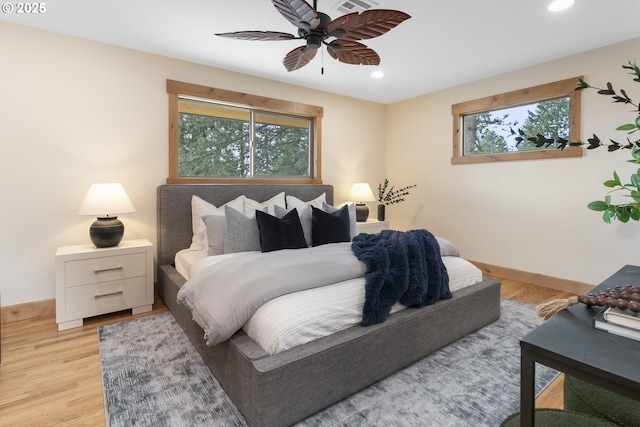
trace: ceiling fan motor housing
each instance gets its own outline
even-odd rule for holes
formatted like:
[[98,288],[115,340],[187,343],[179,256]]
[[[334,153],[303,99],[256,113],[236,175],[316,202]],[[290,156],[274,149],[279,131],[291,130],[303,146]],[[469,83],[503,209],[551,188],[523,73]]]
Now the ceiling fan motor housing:
[[[327,28],[331,21],[331,19],[328,15],[321,12],[317,13],[320,22],[316,28],[311,29],[307,31],[303,25],[299,25],[299,35],[307,41],[307,48],[317,49],[321,47],[323,42],[329,35]],[[308,23],[306,27],[308,28]]]

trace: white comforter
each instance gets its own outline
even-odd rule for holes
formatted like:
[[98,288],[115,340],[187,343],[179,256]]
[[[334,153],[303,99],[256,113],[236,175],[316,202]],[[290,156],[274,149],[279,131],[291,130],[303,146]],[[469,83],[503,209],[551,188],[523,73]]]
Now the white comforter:
[[178,301],[187,305],[191,310],[194,319],[204,330],[207,345],[212,346],[229,338],[244,325],[261,305],[279,296],[353,279],[364,276],[365,267],[353,254],[350,243],[336,243],[299,250],[284,250],[265,253],[255,252],[246,252],[227,257],[221,256],[218,261],[196,272],[192,278],[188,280],[178,293]]
[[[365,278],[361,277],[326,286],[285,295],[270,301],[260,307],[242,329],[269,354],[275,354],[360,324],[362,319],[365,296]],[[453,292],[482,281],[482,271],[466,260],[456,256],[442,256],[448,273],[450,290]],[[391,308],[391,313],[406,309],[404,305],[397,303]]]
[[[365,293],[365,277],[357,277],[336,283],[299,292],[295,292],[272,299],[262,304],[244,324],[240,324],[247,314],[246,312],[224,335],[232,334],[241,328],[259,345],[269,354],[274,354],[357,325],[361,322]],[[244,273],[251,271],[260,276],[259,283],[265,283],[263,272],[255,268],[242,267],[255,258],[272,259],[259,252],[235,253],[213,256],[206,256],[206,252],[186,250],[176,256],[176,266],[188,280],[189,287],[193,286],[195,280],[205,283],[203,276],[210,270],[220,270],[213,265],[224,264],[235,265],[238,270]],[[449,277],[449,287],[452,292],[482,281],[482,272],[467,260],[460,258],[457,249],[448,241],[438,238],[443,258]],[[179,291],[187,305],[187,292],[190,299],[198,300],[200,291],[192,290]],[[192,309],[195,319],[205,331],[211,330],[211,326]],[[228,288],[231,283],[227,280],[214,280],[216,287]],[[296,250],[296,252],[316,253],[322,246],[310,250]],[[304,277],[310,276],[311,272],[298,265]],[[399,311],[406,307],[396,303],[391,312]],[[338,245],[324,245],[325,250],[333,250]],[[343,260],[352,257],[351,249],[348,258],[342,247]],[[237,296],[241,301],[247,297],[241,293]],[[199,306],[205,303],[199,301],[190,304]],[[332,270],[325,264],[322,270]],[[208,296],[215,299],[214,290]],[[222,306],[226,313],[231,307]],[[293,251],[277,251],[286,254]],[[269,279],[276,282],[281,278]]]

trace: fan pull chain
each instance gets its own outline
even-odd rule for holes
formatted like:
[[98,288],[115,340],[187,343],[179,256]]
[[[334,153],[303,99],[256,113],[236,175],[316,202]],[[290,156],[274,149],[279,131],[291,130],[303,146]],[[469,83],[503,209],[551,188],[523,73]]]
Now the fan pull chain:
[[324,49],[321,49],[321,75],[324,75]]

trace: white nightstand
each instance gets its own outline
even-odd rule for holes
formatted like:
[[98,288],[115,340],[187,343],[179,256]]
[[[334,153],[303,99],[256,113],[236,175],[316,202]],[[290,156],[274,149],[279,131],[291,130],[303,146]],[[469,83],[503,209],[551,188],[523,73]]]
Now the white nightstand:
[[153,265],[153,246],[147,239],[123,241],[117,246],[110,248],[96,248],[93,244],[59,247],[56,253],[56,320],[59,330],[82,326],[84,318],[132,308],[134,314],[151,310],[154,298]]
[[388,220],[380,221],[372,219],[369,219],[365,222],[356,222],[356,230],[358,234],[361,233],[373,234],[380,233],[381,231],[389,228],[389,224]]

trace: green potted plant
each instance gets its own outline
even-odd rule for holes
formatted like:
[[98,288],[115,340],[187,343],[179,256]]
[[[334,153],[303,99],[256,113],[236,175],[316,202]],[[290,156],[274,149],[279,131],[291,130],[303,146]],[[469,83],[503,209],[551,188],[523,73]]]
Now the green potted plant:
[[[609,224],[613,218],[625,223],[631,220],[640,221],[640,169],[631,175],[629,183],[623,183],[615,170],[613,174],[613,179],[604,182],[605,187],[610,188],[614,191],[623,191],[629,199],[627,203],[613,204],[610,195],[606,195],[604,200],[594,201],[588,204],[589,209],[603,212],[603,220]],[[616,91],[611,83],[607,83],[607,89],[593,87],[580,79],[578,86],[580,90],[591,88],[598,90],[598,94],[612,96],[613,102],[633,106],[636,117],[633,123],[626,123],[619,126],[616,130],[626,132],[626,142],[622,143],[611,139],[609,144],[603,144],[595,133],[592,139],[588,140],[589,144],[588,149],[594,148],[604,145],[608,146],[608,151],[615,151],[622,148],[631,150],[631,158],[628,162],[640,164],[640,138],[631,136],[640,129],[640,104],[633,102],[624,89]],[[631,62],[621,67],[626,70],[630,70],[630,74],[635,76],[634,81],[640,83],[640,70],[635,62]]]
[[397,189],[393,186],[389,187],[389,180],[385,178],[384,183],[378,183],[378,199],[377,218],[380,222],[385,220],[385,208],[387,205],[396,204],[406,200],[403,197],[409,195],[409,189],[416,187],[418,185],[410,185]]
[[[557,144],[559,149],[563,149],[569,146],[576,146],[587,145],[586,149],[593,149],[604,146],[608,147],[608,152],[613,152],[622,149],[629,149],[631,153],[630,163],[640,164],[640,137],[632,135],[640,130],[640,103],[635,103],[628,95],[624,89],[616,90],[610,82],[603,88],[594,87],[580,79],[575,90],[595,89],[598,94],[612,97],[614,103],[621,103],[633,107],[633,112],[636,116],[632,123],[627,122],[619,126],[616,131],[626,132],[624,143],[610,138],[608,143],[603,143],[601,139],[595,134],[585,142],[570,142],[564,139],[555,140],[547,138],[542,135],[528,136],[520,129],[511,131],[517,142],[526,140],[535,144],[539,147]],[[604,182],[604,186],[611,189],[609,193],[616,191],[624,192],[628,199],[627,203],[613,203],[610,193],[606,195],[603,200],[590,202],[587,206],[591,210],[603,212],[603,221],[610,224],[613,219],[625,223],[631,220],[640,221],[640,168],[630,178],[629,182],[623,183],[615,170],[612,178]],[[640,83],[640,69],[634,60],[621,67],[625,70],[630,70],[629,74],[635,76],[633,81]]]

